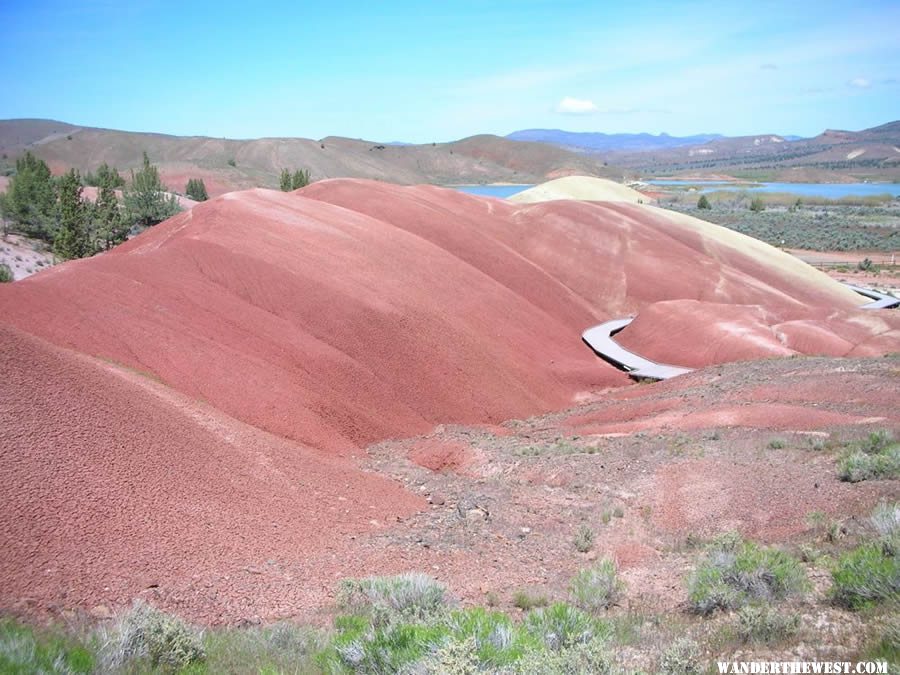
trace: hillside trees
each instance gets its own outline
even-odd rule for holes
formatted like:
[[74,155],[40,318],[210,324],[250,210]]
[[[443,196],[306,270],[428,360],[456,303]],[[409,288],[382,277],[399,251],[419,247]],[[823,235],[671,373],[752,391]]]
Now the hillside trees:
[[84,175],[83,181],[85,185],[97,187],[101,187],[104,185],[109,185],[114,189],[123,188],[127,183],[115,167],[110,167],[105,161],[97,170],[96,174],[89,172]]
[[146,227],[154,225],[176,214],[180,209],[176,197],[172,195],[167,195],[167,188],[161,181],[157,167],[151,164],[145,151],[143,155],[143,167],[137,172],[132,170],[131,179],[131,184],[124,194],[124,201],[129,220],[137,226]]
[[12,226],[23,234],[48,241],[52,241],[53,237],[55,220],[56,194],[54,182],[47,164],[36,157],[31,152],[27,152],[16,160],[16,174],[11,180],[7,191],[0,202],[0,213],[11,222]]
[[310,182],[310,174],[309,170],[296,169],[293,173],[287,168],[283,168],[280,177],[280,190],[287,192],[307,186]]
[[199,202],[208,200],[208,194],[203,180],[192,178],[188,180],[185,191],[187,196],[192,199]]

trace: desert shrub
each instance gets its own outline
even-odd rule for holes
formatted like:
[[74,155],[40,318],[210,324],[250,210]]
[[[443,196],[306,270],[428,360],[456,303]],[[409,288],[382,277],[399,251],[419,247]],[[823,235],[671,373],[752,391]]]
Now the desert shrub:
[[892,435],[887,432],[873,432],[865,439],[851,446],[838,463],[838,474],[842,481],[859,482],[865,480],[884,478],[895,478],[900,477],[900,444],[893,439]]
[[448,641],[448,629],[441,625],[418,624],[398,622],[376,625],[367,617],[338,617],[335,623],[338,632],[329,647],[319,655],[319,664],[326,672],[397,673],[434,652]]
[[887,547],[894,555],[900,554],[900,502],[888,503],[883,502],[876,506],[869,520],[878,534],[882,543],[883,547]]
[[748,605],[738,610],[738,635],[743,642],[770,645],[782,642],[795,634],[799,628],[800,618],[796,614],[784,615],[767,605]]
[[900,560],[895,552],[879,542],[868,542],[842,555],[838,560],[832,572],[832,584],[831,594],[833,601],[840,606],[853,610],[861,609],[885,601],[900,601]]
[[707,210],[711,209],[711,205],[706,195],[701,195],[697,203],[696,208],[702,210]]
[[576,550],[583,553],[587,552],[593,548],[594,542],[594,532],[586,525],[582,523],[575,537],[574,542]]
[[339,590],[339,603],[343,608],[356,612],[372,614],[376,619],[389,621],[400,617],[405,620],[429,618],[439,612],[447,605],[446,587],[428,576],[420,573],[406,573],[394,576],[376,577],[345,580],[341,582]]
[[94,658],[90,649],[76,640],[51,631],[39,632],[9,619],[0,620],[0,673],[16,674],[21,673],[91,673],[94,669]]
[[580,608],[590,612],[594,612],[607,609],[616,603],[624,587],[624,583],[619,579],[615,563],[608,559],[604,559],[595,566],[579,571],[572,580],[570,590],[575,603]]
[[699,659],[699,649],[694,641],[687,639],[679,639],[672,643],[662,654],[659,664],[659,675],[699,675],[702,671]]
[[553,651],[532,651],[525,655],[516,665],[514,672],[523,675],[580,675],[588,673],[595,675],[603,675],[614,672],[614,660],[607,649],[606,642],[603,638],[593,638],[585,642],[578,643],[562,649]]
[[808,584],[804,573],[798,562],[788,554],[777,549],[760,547],[751,542],[716,544],[688,580],[688,597],[691,608],[699,614],[708,615],[718,609],[728,609],[740,607],[754,600],[768,601],[781,599],[806,589]]
[[115,670],[136,662],[146,662],[153,666],[176,670],[205,659],[205,651],[201,635],[179,619],[137,600],[131,609],[121,617],[110,633],[106,635],[101,655],[106,669]]
[[768,444],[768,448],[773,449],[784,449],[786,446],[786,442],[782,439],[776,438],[771,440],[770,440]]
[[508,616],[499,612],[489,612],[480,607],[452,612],[444,623],[449,633],[451,642],[468,642],[472,644],[476,660],[480,668],[496,668],[516,662],[526,651],[541,647],[534,636],[516,626]]
[[[900,664],[900,618],[892,617],[887,622],[883,628],[878,641],[873,648],[868,652],[867,657],[876,660],[885,660],[892,664]],[[891,674],[896,670],[890,670]]]
[[595,638],[606,638],[612,633],[609,624],[596,620],[584,611],[563,603],[556,603],[548,607],[535,610],[529,613],[524,622],[525,631],[548,648],[555,651],[588,642]]
[[12,270],[8,265],[4,264],[0,264],[0,283],[4,283],[13,282],[14,278]]
[[480,672],[478,657],[475,652],[475,640],[471,638],[461,641],[448,641],[433,652],[417,662],[409,664],[400,671],[401,675],[467,675]]
[[519,590],[514,593],[513,598],[513,602],[514,606],[520,609],[528,611],[532,609],[546,606],[548,602],[547,596],[536,594],[532,594],[523,590]]

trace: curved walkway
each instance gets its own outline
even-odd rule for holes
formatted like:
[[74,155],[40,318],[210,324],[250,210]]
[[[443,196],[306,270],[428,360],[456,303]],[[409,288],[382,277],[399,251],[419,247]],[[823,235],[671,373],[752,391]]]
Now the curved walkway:
[[[640,379],[664,380],[693,371],[693,369],[658,363],[645,358],[626,349],[613,340],[613,336],[634,321],[632,317],[607,321],[583,332],[582,339],[598,356],[615,367],[627,371],[632,378]],[[843,282],[847,286],[859,294],[872,299],[873,302],[862,305],[860,309],[886,309],[900,306],[900,298],[871,289]]]
[[612,365],[628,372],[631,377],[639,379],[663,380],[690,372],[694,369],[680,367],[657,363],[649,360],[625,349],[612,339],[612,336],[623,329],[632,322],[633,318],[609,320],[582,333],[582,339],[598,356]]
[[900,306],[900,298],[871,289],[855,285],[848,282],[841,282],[857,293],[875,301],[860,306],[861,309],[883,309],[894,308]]

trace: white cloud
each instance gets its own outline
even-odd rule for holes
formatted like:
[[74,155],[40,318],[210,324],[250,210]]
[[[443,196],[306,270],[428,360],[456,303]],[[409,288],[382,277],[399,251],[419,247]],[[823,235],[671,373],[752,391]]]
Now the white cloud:
[[570,97],[565,97],[560,100],[555,109],[556,113],[569,114],[590,114],[598,112],[598,108],[592,101]]
[[871,87],[871,81],[866,78],[858,77],[849,81],[848,84],[852,87],[865,89]]

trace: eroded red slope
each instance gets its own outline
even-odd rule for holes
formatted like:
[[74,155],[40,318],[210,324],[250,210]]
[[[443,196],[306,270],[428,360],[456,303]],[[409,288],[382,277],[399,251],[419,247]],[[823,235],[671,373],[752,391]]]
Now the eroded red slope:
[[[361,471],[350,461],[307,448],[238,422],[145,377],[54,346],[0,324],[0,476],[5,487],[0,493],[0,609],[42,612],[53,602],[66,607],[126,604],[149,587],[159,586],[167,592],[193,584],[200,589],[215,587],[215,597],[184,598],[191,611],[211,621],[237,613],[242,597],[229,597],[229,575],[245,575],[247,570],[326,554],[344,555],[352,534],[373,530],[422,508],[424,502],[388,480]],[[335,579],[322,569],[297,583],[299,593],[333,585]]]

